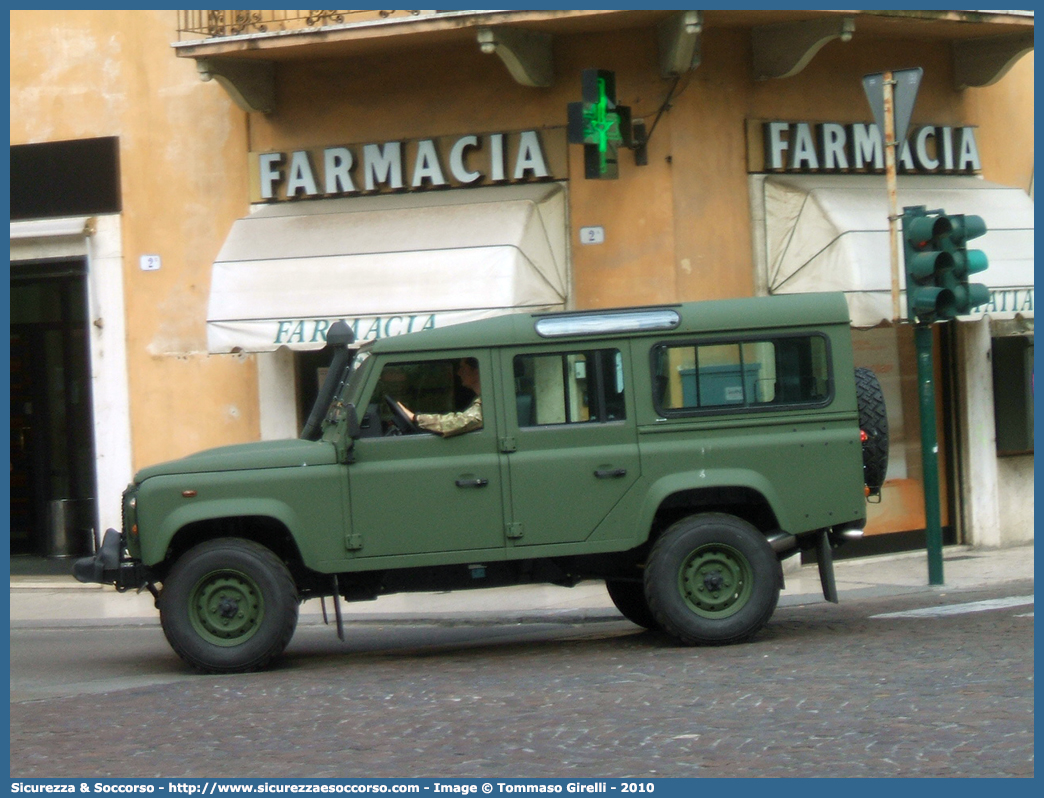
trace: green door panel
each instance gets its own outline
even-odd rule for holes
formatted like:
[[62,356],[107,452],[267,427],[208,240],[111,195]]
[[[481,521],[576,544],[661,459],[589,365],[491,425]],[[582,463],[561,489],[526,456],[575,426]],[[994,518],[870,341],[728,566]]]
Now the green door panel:
[[352,533],[361,544],[359,557],[431,553],[503,547],[504,535],[501,475],[494,431],[488,424],[483,430],[445,439],[430,434],[356,440],[354,461],[349,467]]
[[[480,429],[446,438],[427,432],[356,439],[348,472],[352,545],[358,558],[500,549],[504,546],[503,480],[495,414],[492,367],[488,350],[439,354],[442,361],[468,356],[478,358],[483,392],[483,425]],[[380,398],[391,389],[380,382],[383,367],[396,368],[402,357],[379,358],[364,394],[364,405],[380,406]],[[421,386],[437,394],[444,387],[438,384]]]
[[578,542],[587,539],[640,476],[640,464],[633,429],[622,424],[523,430],[518,432],[517,449],[508,456],[511,482],[511,515],[515,523],[521,523],[521,537],[515,541],[517,545]]
[[[633,519],[619,519],[619,524],[608,518],[641,475],[636,429],[633,419],[633,388],[627,342],[600,341],[594,345],[571,343],[552,349],[508,349],[501,352],[501,371],[506,383],[502,422],[513,445],[506,454],[510,483],[509,515],[512,523],[511,544],[522,547],[549,544],[570,544],[590,539],[597,529],[600,538],[631,537]],[[600,409],[596,393],[603,382],[612,398]],[[598,368],[605,373],[595,380],[597,352],[612,352]]]

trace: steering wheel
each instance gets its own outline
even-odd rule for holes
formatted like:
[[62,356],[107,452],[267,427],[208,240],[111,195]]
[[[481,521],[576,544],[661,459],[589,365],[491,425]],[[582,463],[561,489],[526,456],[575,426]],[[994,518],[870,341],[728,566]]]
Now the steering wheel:
[[389,395],[385,395],[384,400],[392,412],[392,418],[397,434],[409,434],[421,431],[420,429],[406,414],[395,399]]

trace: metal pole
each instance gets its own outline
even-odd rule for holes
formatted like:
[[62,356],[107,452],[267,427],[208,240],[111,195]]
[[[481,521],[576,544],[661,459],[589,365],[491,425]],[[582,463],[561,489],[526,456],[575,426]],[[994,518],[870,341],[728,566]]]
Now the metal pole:
[[899,256],[897,223],[899,218],[898,211],[896,163],[898,144],[895,137],[894,80],[892,70],[883,72],[884,145],[885,167],[889,207],[889,228],[890,244],[892,317],[893,323],[898,323],[900,319]]
[[926,542],[929,585],[944,585],[943,574],[942,539],[939,491],[938,448],[936,425],[933,354],[933,337],[931,324],[918,324],[914,327],[917,363],[920,409],[920,418],[926,527]]

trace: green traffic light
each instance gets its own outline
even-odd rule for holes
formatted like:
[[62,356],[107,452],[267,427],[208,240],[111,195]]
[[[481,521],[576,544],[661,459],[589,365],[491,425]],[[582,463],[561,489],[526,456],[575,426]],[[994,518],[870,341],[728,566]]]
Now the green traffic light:
[[969,313],[971,309],[986,304],[990,299],[990,289],[981,283],[958,285],[953,292],[956,315],[963,315]]
[[969,276],[984,271],[988,268],[988,260],[984,251],[966,248],[967,241],[984,235],[987,230],[984,220],[978,215],[953,215],[952,220],[953,230],[946,243],[953,255],[954,267],[953,272],[955,304],[955,315],[967,315],[974,308],[989,302],[990,290],[986,285],[968,282]]
[[966,298],[966,304],[969,311],[973,308],[987,304],[990,299],[991,291],[987,285],[976,283],[972,283],[967,285],[968,294]]
[[934,251],[917,253],[907,260],[907,270],[918,281],[924,281],[943,270],[952,268],[954,264],[952,256],[948,252]]
[[953,258],[955,270],[959,276],[965,278],[969,275],[978,273],[984,271],[988,268],[988,260],[986,254],[980,250],[966,250],[953,253]]
[[957,299],[953,291],[946,288],[930,287],[921,287],[916,291],[913,301],[913,308],[915,315],[919,318],[933,317],[938,318],[947,318],[955,314]]
[[984,221],[980,216],[974,215],[962,215],[953,217],[956,224],[954,230],[954,238],[960,242],[964,242],[984,235],[987,231],[986,225]]

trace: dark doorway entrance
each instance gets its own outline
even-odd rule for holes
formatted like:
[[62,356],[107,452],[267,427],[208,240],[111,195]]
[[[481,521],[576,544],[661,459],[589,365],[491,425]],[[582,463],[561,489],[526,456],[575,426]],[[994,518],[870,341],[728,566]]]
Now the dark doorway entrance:
[[75,556],[89,549],[95,518],[95,468],[85,263],[84,259],[11,263],[11,555]]

